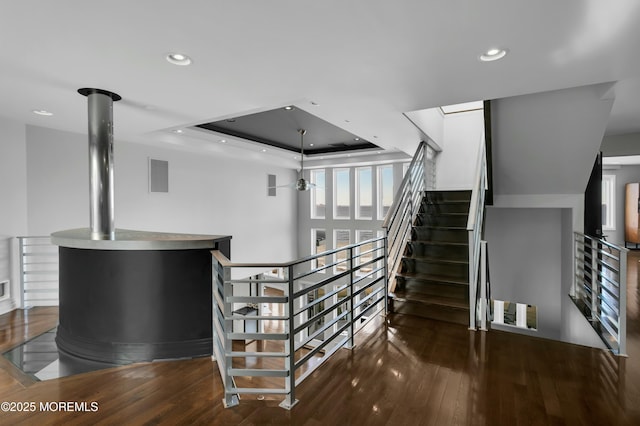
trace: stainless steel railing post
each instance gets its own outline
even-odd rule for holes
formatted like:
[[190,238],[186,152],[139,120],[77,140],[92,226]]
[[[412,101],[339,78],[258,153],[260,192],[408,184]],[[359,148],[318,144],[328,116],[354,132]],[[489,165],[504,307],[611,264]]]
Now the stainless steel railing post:
[[226,408],[234,406],[239,404],[239,400],[238,395],[232,392],[232,389],[235,388],[235,383],[230,371],[233,367],[232,346],[232,340],[230,336],[233,331],[233,320],[231,319],[233,308],[231,303],[228,298],[233,296],[233,286],[230,282],[230,268],[224,266],[223,280],[224,278],[224,297],[223,301],[224,311],[224,339],[225,361],[225,395],[224,404]]
[[348,251],[349,261],[348,259],[349,265],[349,312],[348,316],[349,320],[349,335],[348,346],[351,350],[355,347],[354,336],[354,286],[353,288],[354,280],[354,259],[353,255],[354,255],[353,247],[350,247]]
[[286,379],[286,389],[287,393],[285,399],[280,405],[282,408],[290,409],[298,402],[295,397],[295,321],[295,310],[294,272],[292,264],[288,269],[287,302],[285,306],[285,316],[289,317],[285,324],[286,329],[285,332],[289,337],[285,342],[285,351],[286,355],[285,362],[285,368],[288,373]]
[[619,311],[618,326],[618,355],[622,356],[626,356],[626,344],[627,320],[626,316],[627,296],[627,252],[619,251],[619,265],[620,269],[619,274],[619,306],[618,313]]

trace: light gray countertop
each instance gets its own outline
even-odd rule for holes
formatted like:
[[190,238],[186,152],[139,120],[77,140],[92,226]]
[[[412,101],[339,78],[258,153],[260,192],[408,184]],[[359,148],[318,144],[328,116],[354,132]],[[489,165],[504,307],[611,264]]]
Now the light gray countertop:
[[89,228],[81,228],[55,232],[51,234],[51,240],[54,245],[71,248],[107,250],[174,250],[197,249],[212,249],[217,242],[229,240],[232,236],[214,235],[183,234],[115,229],[115,239],[104,240],[91,239],[91,232]]

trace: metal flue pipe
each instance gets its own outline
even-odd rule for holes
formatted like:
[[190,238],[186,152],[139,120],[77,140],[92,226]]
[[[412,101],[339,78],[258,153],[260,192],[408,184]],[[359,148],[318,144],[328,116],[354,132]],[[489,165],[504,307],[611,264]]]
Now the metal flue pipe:
[[114,215],[114,185],[113,152],[113,102],[122,99],[119,95],[105,90],[90,88],[82,88],[77,91],[88,98],[89,171],[90,185],[90,221],[91,239],[99,240],[114,239],[115,234]]

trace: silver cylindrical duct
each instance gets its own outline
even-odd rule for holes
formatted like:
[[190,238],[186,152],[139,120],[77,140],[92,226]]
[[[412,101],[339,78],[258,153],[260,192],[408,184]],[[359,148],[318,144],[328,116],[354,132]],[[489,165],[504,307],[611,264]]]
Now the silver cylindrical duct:
[[113,102],[122,99],[119,95],[105,90],[89,88],[84,88],[77,91],[88,98],[89,163],[90,191],[90,227],[92,239],[114,239],[115,232],[114,217],[114,182],[113,159]]

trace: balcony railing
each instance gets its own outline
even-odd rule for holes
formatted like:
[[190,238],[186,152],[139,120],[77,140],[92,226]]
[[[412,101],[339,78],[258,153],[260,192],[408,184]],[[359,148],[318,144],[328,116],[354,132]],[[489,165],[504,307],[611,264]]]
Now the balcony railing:
[[[241,395],[276,395],[285,396],[280,406],[289,409],[297,402],[295,396],[296,387],[333,354],[343,348],[353,348],[354,335],[369,321],[386,312],[387,294],[385,239],[381,237],[329,251],[288,263],[233,263],[218,251],[213,251],[213,321],[214,341],[213,356],[217,362],[225,389],[225,407],[237,405]],[[255,269],[256,274],[244,279],[232,279],[234,268]],[[316,261],[320,259],[333,259],[324,263]]]
[[469,288],[470,316],[469,329],[476,329],[479,321],[481,330],[487,330],[488,320],[490,316],[490,289],[487,274],[488,259],[486,246],[486,242],[482,240],[484,224],[485,198],[487,183],[487,169],[484,133],[481,137],[481,141],[477,159],[475,180],[472,192],[467,225],[469,257]]
[[416,219],[425,190],[427,177],[426,168],[426,152],[427,146],[426,142],[421,142],[413,157],[402,182],[394,197],[394,201],[387,214],[382,226],[385,230],[387,240],[388,252],[389,291],[393,292],[396,284],[396,277],[407,243],[410,238],[412,227]]
[[576,305],[587,319],[609,349],[617,355],[626,355],[626,314],[627,292],[626,282],[627,278],[627,249],[578,232],[574,232],[574,271],[575,275],[574,286],[570,295]]
[[58,287],[58,247],[52,244],[49,236],[23,236],[18,238],[19,243],[21,290],[21,306],[24,308],[35,306],[56,306],[59,304]]

